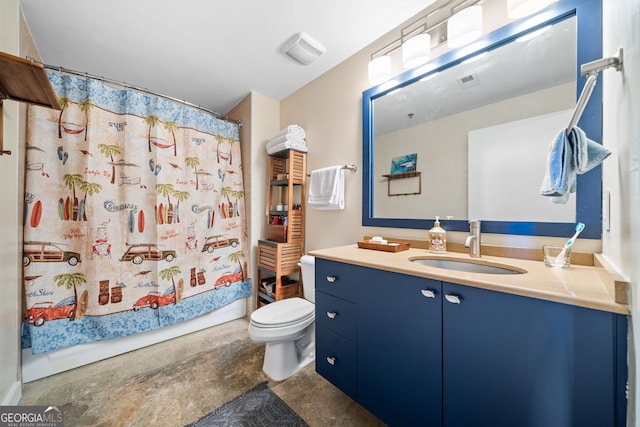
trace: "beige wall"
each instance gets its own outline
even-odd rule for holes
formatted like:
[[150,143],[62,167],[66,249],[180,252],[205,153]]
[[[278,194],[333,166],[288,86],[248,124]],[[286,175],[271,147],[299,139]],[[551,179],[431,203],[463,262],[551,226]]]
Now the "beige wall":
[[[254,279],[253,288],[255,294],[257,287],[257,241],[266,236],[266,226],[267,222],[266,211],[268,184],[268,159],[265,147],[268,140],[279,131],[280,106],[278,102],[253,91],[229,112],[229,116],[242,121],[242,125],[240,133],[241,142],[243,179],[245,184],[245,196],[246,210],[250,214],[248,226],[249,240],[251,244],[251,275]],[[256,302],[255,298],[249,298],[247,308],[249,313],[255,308]]]
[[[0,221],[2,225],[0,236],[0,282],[2,286],[2,295],[0,301],[0,367],[0,405],[16,404],[21,396],[20,343],[21,300],[21,251],[15,250],[22,245],[22,203],[24,197],[22,191],[22,182],[24,159],[24,142],[25,106],[12,101],[5,101],[3,105],[3,139],[4,149],[11,150],[12,154],[0,156],[0,182],[2,182],[2,206],[0,212]],[[0,51],[19,56],[29,55],[33,57],[37,56],[20,12],[18,0],[5,0],[0,3]]]
[[603,1],[603,20],[604,24],[603,51],[605,56],[613,55],[621,46],[624,50],[624,64],[621,73],[611,69],[601,72],[601,79],[604,90],[603,103],[603,142],[613,153],[611,159],[603,162],[603,190],[611,192],[611,230],[603,232],[603,253],[610,262],[616,266],[622,275],[631,281],[631,288],[630,367],[629,383],[630,389],[628,426],[637,425],[638,419],[637,409],[640,404],[640,377],[637,366],[639,357],[640,329],[634,322],[640,315],[640,292],[636,289],[640,281],[640,120],[640,43],[637,36],[640,32],[640,3],[636,0],[619,0],[615,2]]
[[361,215],[362,182],[361,167],[361,93],[367,86],[367,70],[368,54],[359,53],[317,79],[281,102],[281,129],[290,124],[298,124],[306,130],[306,140],[308,149],[307,166],[308,171],[334,165],[356,164],[359,168],[356,173],[345,171],[345,209],[333,211],[314,210],[307,207],[305,228],[306,251],[354,242],[362,236]]

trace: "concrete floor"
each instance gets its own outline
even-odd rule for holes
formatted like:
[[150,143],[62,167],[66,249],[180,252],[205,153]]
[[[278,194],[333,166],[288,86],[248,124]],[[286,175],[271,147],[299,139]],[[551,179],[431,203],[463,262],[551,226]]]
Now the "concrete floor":
[[316,373],[313,363],[291,377],[281,382],[270,381],[262,371],[264,346],[252,342],[247,333],[248,319],[239,319],[221,325],[25,384],[20,405],[55,405],[64,407],[65,426],[156,426],[183,426],[198,419],[217,407],[263,381],[269,381],[268,386],[311,426],[385,426],[382,422],[345,395]]

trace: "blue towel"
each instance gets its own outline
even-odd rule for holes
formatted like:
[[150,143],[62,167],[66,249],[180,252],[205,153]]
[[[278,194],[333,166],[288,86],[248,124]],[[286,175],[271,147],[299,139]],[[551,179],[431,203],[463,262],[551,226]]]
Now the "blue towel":
[[545,175],[540,190],[540,195],[551,197],[554,203],[566,204],[571,193],[576,192],[577,182],[577,174],[583,174],[597,166],[612,153],[600,144],[588,139],[583,131],[575,126],[568,134],[565,129],[559,132],[549,148]]

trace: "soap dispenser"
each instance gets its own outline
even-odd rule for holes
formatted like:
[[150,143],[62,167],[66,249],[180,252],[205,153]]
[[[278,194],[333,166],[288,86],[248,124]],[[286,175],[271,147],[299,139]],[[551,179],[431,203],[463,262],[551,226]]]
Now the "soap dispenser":
[[439,217],[437,215],[434,226],[429,232],[429,251],[435,253],[446,253],[446,231],[440,227]]

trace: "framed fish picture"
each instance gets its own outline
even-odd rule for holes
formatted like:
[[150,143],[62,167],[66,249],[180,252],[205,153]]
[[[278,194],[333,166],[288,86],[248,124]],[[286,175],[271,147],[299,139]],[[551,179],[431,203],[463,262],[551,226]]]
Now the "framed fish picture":
[[407,172],[412,172],[416,171],[417,161],[417,152],[412,154],[408,154],[397,157],[392,158],[391,164],[391,168],[390,173],[393,174]]

